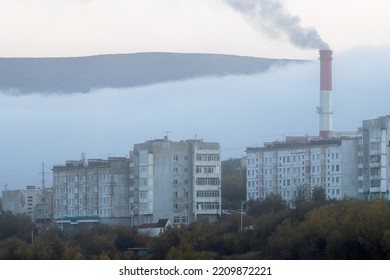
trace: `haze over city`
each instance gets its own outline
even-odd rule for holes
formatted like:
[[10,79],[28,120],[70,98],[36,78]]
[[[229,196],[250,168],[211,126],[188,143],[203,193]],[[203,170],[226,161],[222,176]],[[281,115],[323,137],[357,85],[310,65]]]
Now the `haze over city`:
[[[47,184],[51,179],[51,165],[61,164],[70,159],[79,159],[83,151],[87,158],[105,158],[109,156],[126,156],[134,144],[165,136],[169,130],[169,137],[174,140],[200,138],[221,143],[223,157],[241,157],[248,146],[259,146],[266,141],[282,140],[286,135],[318,135],[318,116],[315,109],[318,105],[319,77],[318,48],[297,46],[275,23],[271,32],[258,22],[262,17],[237,6],[237,1],[179,1],[66,0],[44,1],[1,0],[0,31],[2,38],[0,57],[61,57],[144,52],[212,53],[274,58],[306,59],[310,62],[273,68],[262,74],[200,78],[129,88],[96,88],[87,93],[74,92],[66,95],[36,92],[16,96],[5,90],[0,95],[0,148],[0,186],[8,185],[9,189],[41,184],[41,163],[45,161]],[[356,130],[363,120],[389,114],[389,97],[390,83],[385,74],[390,62],[390,36],[386,29],[390,24],[388,16],[390,5],[384,1],[318,1],[289,0],[281,1],[280,12],[303,30],[316,31],[334,52],[334,130]],[[259,1],[240,1],[255,10]],[[265,1],[272,4],[280,2]]]

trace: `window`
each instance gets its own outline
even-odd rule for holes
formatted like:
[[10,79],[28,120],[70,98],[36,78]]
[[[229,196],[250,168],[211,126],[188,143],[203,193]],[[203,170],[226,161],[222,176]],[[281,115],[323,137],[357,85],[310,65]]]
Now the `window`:
[[208,161],[219,161],[219,154],[208,154],[207,157]]
[[185,167],[184,170],[185,173],[188,173],[189,172],[189,168],[187,167]]
[[147,211],[148,209],[148,203],[139,203],[139,207],[140,209],[138,210],[143,211]]
[[200,210],[218,210],[219,208],[219,203],[217,202],[199,202],[201,203],[197,203],[197,209]]
[[174,210],[178,210],[179,209],[178,204],[173,204],[173,208]]
[[[216,166],[205,166],[197,165],[196,168],[196,173],[216,173],[217,169],[216,170]],[[250,176],[251,174],[251,170],[248,170],[248,176]],[[252,176],[253,174],[254,176],[254,171],[252,171]]]
[[220,183],[220,179],[218,178],[197,178],[196,180],[196,184],[199,185],[219,185]]
[[174,173],[177,174],[178,172],[178,167],[174,167]]
[[219,191],[213,191],[199,190],[196,192],[196,196],[199,197],[217,197],[218,199],[219,195]]
[[177,161],[178,161],[179,158],[178,155],[174,155],[174,160]]
[[174,179],[174,186],[177,186],[178,184],[178,180],[176,179]]
[[180,217],[176,216],[173,218],[173,222],[176,223],[180,223]]

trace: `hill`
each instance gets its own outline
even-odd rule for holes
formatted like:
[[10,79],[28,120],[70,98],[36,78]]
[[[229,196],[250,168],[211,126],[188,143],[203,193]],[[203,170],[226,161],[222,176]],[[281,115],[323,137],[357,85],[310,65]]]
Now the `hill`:
[[303,62],[298,60],[272,59],[229,55],[211,54],[156,53],[149,53],[101,55],[82,57],[56,58],[0,58],[0,90],[18,94],[26,94],[34,92],[52,92],[61,93],[82,92],[86,93],[95,88],[103,88],[107,87],[118,88],[150,85],[164,82],[185,80],[195,78],[253,74],[267,71],[273,66],[283,66],[290,63]]

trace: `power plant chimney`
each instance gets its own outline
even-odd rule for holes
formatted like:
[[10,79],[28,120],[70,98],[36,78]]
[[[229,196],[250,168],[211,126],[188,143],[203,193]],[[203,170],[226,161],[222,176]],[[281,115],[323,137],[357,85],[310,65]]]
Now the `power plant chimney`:
[[320,134],[319,132],[320,137],[328,138],[333,129],[333,113],[332,90],[332,58],[333,50],[320,50],[320,105],[317,109],[319,116]]

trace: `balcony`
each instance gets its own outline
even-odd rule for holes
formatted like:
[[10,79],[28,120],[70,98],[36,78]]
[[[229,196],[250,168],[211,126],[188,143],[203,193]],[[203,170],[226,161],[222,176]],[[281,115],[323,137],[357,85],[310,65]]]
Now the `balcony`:
[[381,167],[381,163],[379,162],[370,162],[370,168],[376,168]]

